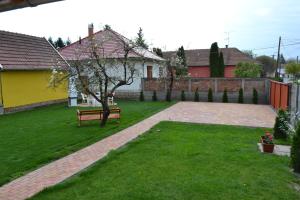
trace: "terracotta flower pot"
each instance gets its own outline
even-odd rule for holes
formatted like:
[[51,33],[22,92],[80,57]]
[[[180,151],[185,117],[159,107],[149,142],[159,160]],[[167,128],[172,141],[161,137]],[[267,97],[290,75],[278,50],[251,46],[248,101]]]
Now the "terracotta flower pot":
[[266,144],[262,143],[263,149],[263,151],[269,153],[273,153],[274,149],[274,144]]
[[272,144],[268,144],[264,143],[264,136],[262,136],[261,139],[261,143],[263,148],[263,152],[269,153],[273,153],[274,149],[274,146],[276,145]]

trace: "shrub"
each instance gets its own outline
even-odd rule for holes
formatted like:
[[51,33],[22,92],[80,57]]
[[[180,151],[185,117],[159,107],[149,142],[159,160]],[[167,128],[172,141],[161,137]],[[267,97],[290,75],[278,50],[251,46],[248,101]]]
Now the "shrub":
[[166,94],[166,101],[171,102],[171,92],[168,90]]
[[258,104],[258,93],[256,89],[254,87],[253,89],[253,99],[252,97],[253,104]]
[[199,95],[198,88],[197,88],[194,95],[194,100],[195,102],[199,102]]
[[243,89],[241,87],[239,90],[238,103],[244,103]]
[[157,101],[157,97],[155,89],[153,92],[152,101]]
[[259,65],[255,63],[251,62],[241,62],[236,65],[234,73],[236,77],[242,77],[246,78],[247,77],[252,78],[259,77],[262,71],[262,67]]
[[213,102],[213,93],[211,88],[209,88],[208,93],[208,102]]
[[300,173],[300,126],[298,126],[296,130],[296,132],[294,136],[293,137],[291,149],[291,165],[294,171],[295,172]]
[[222,102],[227,103],[228,101],[227,89],[225,88],[223,93]]
[[294,63],[296,62],[290,62],[292,63],[288,63],[285,67],[285,72],[288,74],[292,75],[294,79],[298,76],[299,76],[300,72],[300,64]]
[[275,139],[287,139],[288,135],[289,127],[288,122],[289,124],[289,117],[287,112],[282,109],[279,109],[275,122],[274,129],[274,135]]
[[186,100],[185,95],[185,93],[182,89],[181,94],[181,101],[185,101]]
[[144,101],[144,94],[142,90],[140,93],[139,99],[140,101]]

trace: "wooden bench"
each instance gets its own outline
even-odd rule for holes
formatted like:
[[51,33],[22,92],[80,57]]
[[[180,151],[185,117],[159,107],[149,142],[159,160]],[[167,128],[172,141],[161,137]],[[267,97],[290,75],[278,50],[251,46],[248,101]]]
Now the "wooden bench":
[[[78,125],[81,126],[81,121],[86,121],[97,120],[101,121],[103,117],[103,110],[77,110],[77,115]],[[110,110],[110,114],[108,118],[109,119],[120,119],[121,117],[121,109],[119,108],[111,108]]]

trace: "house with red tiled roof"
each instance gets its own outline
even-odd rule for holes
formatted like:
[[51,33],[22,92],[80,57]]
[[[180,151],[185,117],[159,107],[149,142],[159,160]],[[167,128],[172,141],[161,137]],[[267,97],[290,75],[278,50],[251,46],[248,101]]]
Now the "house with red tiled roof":
[[[118,69],[108,73],[115,73],[110,76],[118,77],[118,73],[122,73],[122,59],[124,59],[124,44],[129,44],[133,42],[122,35],[111,29],[104,29],[94,33],[94,28],[91,23],[88,28],[88,36],[77,41],[63,48],[59,49],[60,53],[68,62],[72,67],[72,63],[76,61],[92,61],[91,50],[91,46],[98,45],[97,51],[98,55],[104,59],[114,59],[116,62],[116,68],[120,67],[119,71]],[[148,50],[141,47],[134,47],[128,54],[128,59],[135,69],[135,72],[132,84],[119,87],[116,91],[116,95],[121,96],[124,94],[132,94],[140,92],[142,85],[142,78],[157,78],[164,75],[165,70],[165,60],[152,52]]]
[[49,87],[49,83],[53,67],[60,66],[65,68],[69,66],[67,63],[45,38],[38,37],[4,31],[0,31],[0,113],[15,111],[62,101],[66,101],[68,97],[67,82],[54,89]]
[[[188,72],[191,77],[198,78],[205,78],[210,77],[209,57],[210,53],[210,49],[195,49],[191,50],[185,50],[186,60],[187,60]],[[236,65],[241,62],[256,62],[255,60],[251,58],[247,55],[236,48],[230,48],[226,47],[228,48],[220,48],[219,51],[223,53],[225,66],[224,77],[229,78],[234,77],[234,70]],[[176,56],[176,51],[166,51],[168,52],[163,52],[163,56],[164,58],[169,59]]]

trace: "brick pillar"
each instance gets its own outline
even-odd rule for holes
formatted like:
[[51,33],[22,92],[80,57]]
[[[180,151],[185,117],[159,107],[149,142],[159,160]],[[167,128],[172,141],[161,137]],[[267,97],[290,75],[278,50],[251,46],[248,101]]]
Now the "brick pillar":
[[214,80],[214,92],[217,93],[218,91],[218,81],[216,77]]
[[242,87],[243,91],[245,91],[245,87],[244,89],[245,83],[245,79],[243,77],[242,82]]
[[188,81],[188,92],[191,92],[191,78],[189,78]]

